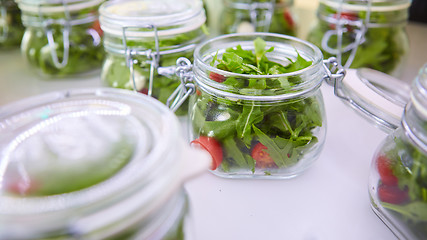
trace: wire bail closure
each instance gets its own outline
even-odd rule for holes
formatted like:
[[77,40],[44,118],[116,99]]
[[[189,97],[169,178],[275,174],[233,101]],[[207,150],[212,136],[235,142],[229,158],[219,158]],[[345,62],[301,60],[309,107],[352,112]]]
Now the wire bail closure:
[[134,49],[128,47],[127,43],[126,30],[129,28],[136,28],[134,27],[123,27],[122,32],[123,36],[122,37],[124,48],[125,48],[126,64],[129,69],[134,91],[138,92],[137,85],[136,87],[135,72],[134,65],[140,62],[134,57],[140,55],[145,55],[148,59],[145,63],[149,64],[150,66],[149,84],[148,91],[147,95],[152,96],[153,85],[154,79],[154,72],[159,66],[160,51],[159,48],[159,41],[157,27],[153,25],[146,25],[144,26],[138,26],[138,28],[150,29],[153,30],[154,35],[155,47],[155,51],[153,54],[152,49],[148,49],[144,51],[138,51]]
[[181,81],[181,83],[168,98],[166,104],[171,110],[175,112],[184,102],[189,96],[195,93],[195,86],[193,82],[194,76],[192,69],[192,65],[190,60],[184,57],[177,58],[175,73]]
[[9,27],[7,23],[7,11],[5,6],[1,6],[0,9],[0,25],[2,32],[1,30],[0,38],[0,42],[5,42],[7,39],[9,31]]
[[[63,0],[62,0],[62,4],[64,7],[65,19],[60,19],[56,20],[52,19],[43,20],[43,14],[41,10],[41,5],[38,6],[39,18],[42,23],[47,38],[51,56],[53,63],[56,68],[61,69],[65,67],[68,63],[69,55],[70,42],[69,41],[69,35],[71,28],[71,16],[68,7],[67,3]],[[62,62],[60,62],[56,50],[55,51],[56,45],[55,40],[53,36],[53,31],[51,27],[53,25],[58,25],[63,26],[63,46],[64,50],[63,55]]]
[[324,60],[323,59],[323,64],[326,74],[325,78],[324,76],[324,81],[329,85],[334,87],[334,95],[344,100],[349,101],[348,97],[344,94],[342,84],[342,82],[345,76],[346,72],[342,65],[339,63],[335,57],[331,57],[331,58]]
[[[357,19],[355,20],[342,18],[343,13],[342,8],[343,1],[341,1],[336,13],[334,17],[326,16],[328,17],[323,16],[322,19],[329,23],[334,25],[335,29],[330,30],[326,31],[322,39],[321,46],[323,50],[331,54],[336,56],[338,62],[346,69],[348,69],[352,63],[356,54],[359,45],[363,44],[365,41],[365,35],[368,29],[367,25],[369,24],[372,0],[361,0],[368,3],[366,15],[365,19]],[[353,42],[344,47],[343,46],[343,34],[349,32],[353,33],[355,37]],[[333,35],[337,37],[337,44],[336,48],[329,46],[329,41]],[[351,52],[347,60],[343,65],[342,60],[342,55],[347,52]]]

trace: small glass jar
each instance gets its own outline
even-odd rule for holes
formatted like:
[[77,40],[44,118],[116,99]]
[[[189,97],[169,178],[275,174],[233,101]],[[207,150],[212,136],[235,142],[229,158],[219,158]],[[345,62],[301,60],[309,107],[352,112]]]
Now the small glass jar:
[[189,205],[183,186],[185,180],[208,168],[209,156],[204,152],[189,147],[182,138],[178,119],[165,105],[150,97],[125,90],[111,89],[79,89],[50,93],[23,100],[0,108],[0,191],[0,239],[14,240],[19,239],[184,239],[192,232],[187,220]]
[[410,5],[410,0],[392,0],[382,1],[378,0],[368,1],[358,1],[320,0],[317,12],[318,22],[309,34],[308,41],[312,42],[322,49],[325,57],[336,56],[339,62],[346,68],[358,68],[365,67],[374,69],[398,77],[409,50],[409,46],[408,37],[405,30],[408,18],[408,9]]
[[100,68],[104,55],[102,47],[102,32],[99,26],[98,15],[98,7],[105,0],[65,0],[61,1],[49,0],[19,0],[18,5],[22,12],[22,19],[23,23],[26,28],[22,41],[21,50],[28,63],[44,76],[61,77],[84,74]]
[[[186,0],[177,2],[172,0],[161,1],[149,0],[139,1],[131,0],[107,2],[100,7],[100,24],[105,34],[104,47],[107,54],[102,70],[102,81],[108,86],[118,88],[130,89],[153,96],[165,104],[174,90],[181,84],[175,73],[174,68],[176,61],[180,57],[185,57],[191,59],[196,44],[206,37],[205,21],[206,19],[202,1],[198,0]],[[176,113],[180,115],[186,114],[188,104],[184,104]]]
[[[192,93],[189,104],[190,134],[192,144],[208,151],[212,157],[211,171],[220,177],[239,178],[290,178],[298,175],[310,166],[318,157],[325,141],[326,125],[323,99],[319,88],[323,80],[341,78],[345,75],[341,68],[337,68],[337,73],[332,74],[324,63],[337,66],[333,59],[323,61],[321,51],[314,45],[293,37],[270,33],[250,33],[246,34],[231,34],[214,38],[198,45],[194,54],[194,66],[189,60],[179,59],[177,73],[187,79],[185,86],[187,93]],[[238,60],[242,57],[232,56],[228,53],[231,49],[245,55],[245,51],[257,52],[259,58],[263,58],[282,66],[288,66],[292,62],[297,62],[300,69],[281,74],[276,71],[280,66],[272,67],[269,75],[245,74],[237,73],[242,67],[258,68]],[[236,68],[236,71],[219,69],[215,61],[219,59]]]
[[293,0],[257,0],[253,1],[249,0],[223,0],[224,7],[221,18],[222,20],[219,27],[222,34],[234,33],[257,32],[267,32],[278,33],[295,36],[296,34],[296,24],[292,12]]
[[24,32],[24,28],[21,21],[21,13],[16,3],[12,0],[0,0],[0,48],[10,48],[17,47],[20,45],[22,37]]
[[413,83],[411,97],[406,107],[399,127],[385,139],[375,154],[372,163],[369,184],[369,191],[371,199],[371,204],[374,211],[380,218],[393,232],[400,239],[427,239],[427,127],[427,96],[426,92],[427,88],[427,65],[425,65],[418,76]]

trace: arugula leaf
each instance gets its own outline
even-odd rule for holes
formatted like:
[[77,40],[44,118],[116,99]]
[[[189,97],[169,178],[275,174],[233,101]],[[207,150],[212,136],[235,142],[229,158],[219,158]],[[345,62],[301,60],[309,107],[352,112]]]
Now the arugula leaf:
[[261,113],[260,107],[253,104],[253,105],[248,106],[244,106],[241,114],[237,120],[236,124],[237,136],[242,139],[248,147],[251,143],[252,139],[252,135],[251,134],[252,130],[251,128],[253,124],[256,124],[262,121],[264,117],[262,111]]

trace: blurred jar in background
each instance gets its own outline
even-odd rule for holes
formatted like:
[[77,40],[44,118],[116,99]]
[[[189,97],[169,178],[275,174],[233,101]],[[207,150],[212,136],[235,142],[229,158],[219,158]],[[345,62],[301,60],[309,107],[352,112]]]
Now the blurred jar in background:
[[269,32],[295,36],[296,34],[296,25],[292,10],[293,0],[254,0],[256,1],[248,0],[223,0],[223,10],[219,24],[219,30],[220,34],[254,32]]
[[[202,0],[184,0],[178,2],[174,0],[145,0],[141,1],[127,0],[125,1],[108,1],[100,7],[100,23],[105,34],[104,47],[107,54],[102,70],[101,78],[104,84],[111,87],[133,90],[152,96],[165,103],[169,97],[181,83],[179,79],[175,74],[175,67],[178,57],[184,57],[192,59],[194,49],[197,44],[206,37],[207,33],[205,22],[206,18]],[[176,113],[180,115],[188,114],[186,102]]]
[[367,1],[358,1],[320,0],[317,11],[318,21],[317,25],[311,30],[308,36],[308,40],[321,48],[326,58],[332,56],[336,56],[339,62],[346,68],[358,68],[365,67],[374,69],[398,77],[409,50],[409,46],[408,37],[405,29],[408,19],[408,9],[410,5],[410,0],[393,0],[381,1],[377,0]]
[[393,232],[400,239],[427,239],[427,96],[426,92],[427,88],[427,65],[424,65],[414,82],[412,88],[411,98],[405,109],[399,128],[386,138],[377,151],[372,162],[369,185],[369,191],[371,199],[371,204],[374,211],[380,218]]
[[8,48],[19,47],[24,32],[24,28],[21,21],[21,13],[15,1],[11,0],[0,0],[0,48]]
[[26,28],[22,42],[21,49],[24,56],[32,67],[45,76],[63,77],[91,72],[101,67],[103,58],[102,39],[103,34],[99,26],[98,15],[98,7],[104,0],[65,0],[61,1],[49,0],[19,0],[18,3],[22,13],[22,19],[23,23]]

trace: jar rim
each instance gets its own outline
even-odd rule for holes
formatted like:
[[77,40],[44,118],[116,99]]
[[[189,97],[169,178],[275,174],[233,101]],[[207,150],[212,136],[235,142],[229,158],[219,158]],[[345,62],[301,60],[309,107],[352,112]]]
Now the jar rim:
[[[119,197],[126,199],[135,192],[143,193],[145,199],[139,199],[141,204],[147,204],[148,210],[151,205],[150,200],[163,201],[179,188],[179,181],[173,181],[179,174],[175,165],[180,163],[173,157],[180,149],[176,147],[179,136],[179,123],[176,117],[165,105],[150,97],[122,89],[99,88],[95,89],[75,89],[50,93],[19,101],[0,108],[0,115],[5,121],[0,122],[0,126],[8,133],[7,120],[13,122],[19,114],[26,118],[37,117],[31,115],[34,108],[40,109],[52,103],[60,104],[66,101],[79,101],[79,99],[100,99],[98,103],[102,111],[108,111],[109,103],[102,105],[103,101],[110,101],[117,104],[124,104],[129,108],[123,117],[135,116],[140,113],[145,118],[138,117],[147,132],[138,134],[144,134],[146,139],[135,147],[139,147],[145,142],[152,142],[149,152],[135,149],[130,161],[112,176],[100,183],[76,191],[55,195],[36,197],[14,197],[5,195],[1,196],[0,212],[11,219],[16,218],[17,222],[24,217],[28,216],[47,215],[47,219],[58,221],[53,225],[68,224],[62,221],[69,221],[58,216],[77,209],[83,210],[78,214],[94,214],[89,210],[96,208],[97,204],[115,203]],[[2,179],[5,169],[5,164],[3,160],[0,167]],[[161,173],[167,173],[160,179],[155,177]],[[7,138],[14,138],[13,133],[9,133]],[[0,151],[4,152],[5,145]],[[52,118],[48,118],[43,121],[48,121]],[[5,137],[1,141],[6,141]],[[22,130],[17,129],[18,133]]]
[[[393,0],[389,1],[379,0],[372,0],[372,6],[369,7],[367,4],[367,1],[360,1],[360,3],[355,3],[358,1],[351,1],[351,3],[348,3],[348,0],[319,0],[319,4],[324,4],[335,9],[341,8],[343,12],[344,11],[367,11],[369,8],[371,12],[386,12],[404,10],[409,8],[411,4],[411,0]],[[380,3],[385,5],[375,5],[376,3]],[[390,3],[388,5],[384,4],[384,2]]]
[[[194,53],[195,65],[192,72],[195,72],[195,82],[204,89],[229,98],[234,98],[250,100],[265,101],[274,101],[286,99],[291,99],[302,96],[319,88],[326,74],[323,67],[323,55],[319,48],[307,41],[291,36],[273,33],[234,33],[220,36],[206,41],[197,46]],[[275,50],[271,54],[275,54],[278,49],[291,49],[295,53],[302,54],[302,57],[308,57],[311,62],[311,65],[303,69],[288,73],[267,75],[255,75],[235,73],[219,69],[207,63],[206,58],[216,54],[211,49],[202,54],[203,48],[207,47],[216,43],[222,44],[219,49],[224,50],[229,47],[234,47],[243,42],[252,44],[250,49],[253,50],[253,41],[258,37],[270,39],[266,42],[268,47],[274,46]],[[204,72],[214,72],[227,77],[236,77],[244,79],[267,79],[285,77],[296,77],[304,75],[311,76],[306,78],[302,82],[298,84],[290,91],[283,92],[283,89],[275,89],[280,91],[272,95],[241,94],[229,89],[224,84],[216,82],[208,78]],[[286,58],[291,57],[291,54],[281,53],[280,57]],[[303,50],[296,48],[299,46],[309,49],[300,53]],[[308,56],[306,52],[312,53]],[[241,89],[235,89],[239,92]]]
[[87,8],[93,7],[101,4],[105,0],[37,0],[39,1],[31,0],[17,0],[18,5],[22,11],[34,13],[38,14],[39,13],[57,13],[67,11],[65,10],[72,12]]
[[[100,16],[100,22],[102,30],[107,33],[115,36],[140,37],[155,37],[156,33],[153,31],[142,31],[154,27],[163,29],[157,29],[157,36],[167,36],[185,33],[199,28],[205,23],[206,19],[205,13],[203,7],[202,2],[198,0],[186,0],[182,1],[178,4],[172,0],[159,2],[154,0],[146,0],[142,1],[130,0],[114,0],[103,3],[99,8]],[[144,14],[142,13],[150,11],[150,14]]]

